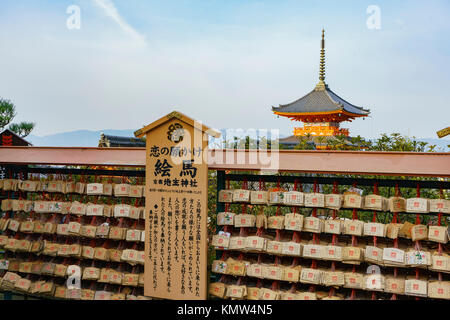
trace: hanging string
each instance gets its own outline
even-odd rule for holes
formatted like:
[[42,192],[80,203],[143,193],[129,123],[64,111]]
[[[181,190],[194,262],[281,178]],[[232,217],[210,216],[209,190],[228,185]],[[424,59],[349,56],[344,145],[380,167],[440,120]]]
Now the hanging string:
[[[417,198],[420,198],[420,187],[419,183],[417,183],[416,194]],[[416,267],[415,270],[415,277],[418,281],[420,275],[419,272],[419,268]],[[420,224],[420,214],[416,214],[416,225]],[[417,240],[415,243],[416,250],[420,250],[420,242]],[[415,297],[415,300],[419,300],[419,297]]]
[[[264,234],[264,226],[258,227],[256,235],[260,237],[262,237]],[[262,191],[264,186],[263,178],[262,180],[260,177],[259,182],[259,191]],[[264,209],[261,205],[260,210],[260,214],[263,214],[264,216]],[[258,254],[258,261],[262,260],[261,259],[261,254]],[[260,263],[259,261],[258,263]]]
[[[229,178],[226,178],[226,183],[225,187],[227,191],[228,190],[230,189],[230,183]],[[230,205],[227,201],[225,204],[225,209],[224,207],[225,212],[229,212],[229,205]]]
[[294,284],[293,282],[289,291],[291,293],[295,293],[297,290],[297,285],[294,281]]
[[299,243],[301,240],[301,235],[298,231],[294,231],[293,234],[292,238],[292,242]]
[[[420,187],[419,183],[417,183],[416,196],[418,198],[420,198]],[[416,215],[416,224],[420,224],[420,215],[418,212]]]
[[[333,184],[332,194],[337,194],[338,192],[338,185],[337,181],[334,181]],[[332,245],[336,245],[337,240],[337,236],[338,235],[334,234],[332,236]],[[330,297],[334,296],[335,292],[335,291],[334,287],[331,287],[328,296]],[[332,272],[334,272],[336,268],[335,265],[335,261],[332,261],[331,264],[331,268]],[[335,220],[336,218],[337,210],[332,210],[332,219]]]
[[[299,187],[298,188],[299,181],[300,180],[296,179],[294,181],[294,191],[298,191]],[[295,213],[296,214],[298,210],[297,206],[294,206],[293,211],[295,217]]]
[[[245,237],[247,234],[247,228],[241,226],[239,234],[241,237]],[[244,178],[242,185],[242,189],[246,190],[248,189],[247,178]],[[242,203],[241,208],[242,206],[242,214],[247,214],[247,205],[246,203]],[[241,261],[243,259],[243,255],[241,260],[241,255],[239,255]]]
[[[377,195],[378,195],[378,184],[376,181],[374,184],[374,194]],[[372,222],[376,223],[377,214],[375,210],[374,209],[373,214]],[[377,236],[373,236],[373,246],[376,247],[377,247]],[[371,298],[372,300],[376,300],[376,292],[372,292],[372,296]]]
[[[356,296],[356,290],[354,289],[351,290],[350,300],[354,300]],[[357,267],[353,266],[352,271],[352,273],[355,273],[356,272],[356,268]]]
[[[353,208],[352,215],[352,219],[354,220],[358,220],[357,209],[355,208]],[[357,237],[354,235],[352,235],[352,246],[355,247],[357,246]],[[354,289],[352,289],[350,299],[353,300],[355,299],[356,295],[356,290]],[[353,266],[352,271],[354,273],[356,272],[356,268],[357,267]],[[357,185],[355,181],[353,184],[354,189]]]
[[[337,194],[338,192],[338,185],[337,181],[334,181],[333,184],[333,188],[332,192],[333,194]],[[334,234],[332,236],[332,245],[335,245],[337,241],[337,236],[338,235]],[[332,219],[335,220],[337,216],[337,210],[332,210]],[[334,268],[334,262],[332,262],[332,268]]]
[[[438,214],[438,226],[441,226],[442,222],[441,223],[442,217],[442,211],[440,210]],[[442,251],[443,251],[441,243],[438,243],[438,255],[441,256],[442,256]],[[444,198],[443,190],[442,187],[439,191],[440,200]],[[442,272],[438,272],[438,281],[442,281]]]
[[[355,208],[353,208],[352,213],[352,219],[354,220],[358,220],[357,209]],[[357,246],[357,237],[353,235],[352,236],[352,245],[353,247]],[[353,185],[354,188],[356,188],[356,182],[354,182]]]
[[[273,281],[271,288],[274,292],[275,291],[279,290],[279,281],[275,280],[276,281]],[[275,234],[275,241],[280,241],[281,235],[280,230],[278,229],[276,229]],[[280,258],[279,256],[275,256],[275,266],[277,266],[281,263]],[[276,212],[276,216],[279,216],[280,212],[280,204],[278,204],[277,207]],[[276,189],[279,193],[280,189],[280,180],[278,177],[277,182],[277,189]]]
[[[378,182],[375,182],[374,185],[374,194],[377,195],[379,194],[378,186]],[[374,209],[373,213],[373,217],[372,221],[375,223],[377,219],[377,213]],[[377,238],[375,235],[373,238],[373,246],[376,247],[377,247]]]
[[[297,231],[293,231],[292,240],[293,242],[298,243],[299,243],[301,239],[301,235],[300,232]],[[300,182],[299,183],[299,179],[295,179],[294,184],[294,191],[297,191],[302,188],[302,186]],[[295,206],[293,211],[294,215],[294,218],[297,212],[298,208]],[[296,261],[296,257],[294,260]]]
[[261,279],[258,278],[256,285],[256,287],[260,289],[262,287],[262,283]]
[[271,290],[276,291],[280,290],[279,289],[279,283],[276,279],[275,281],[273,281],[271,288]]
[[[318,244],[319,243],[319,239],[318,234],[314,233],[313,234],[313,242],[314,244]],[[313,188],[313,192],[316,193],[318,192],[318,187],[316,179],[314,182]],[[317,208],[313,208],[312,211],[312,216],[316,218],[317,216]],[[312,264],[312,268],[316,268],[316,262],[313,258]]]
[[[338,182],[336,181],[333,182],[333,186],[332,193],[334,194],[338,194]],[[335,219],[336,217],[337,210],[332,210],[332,218]]]

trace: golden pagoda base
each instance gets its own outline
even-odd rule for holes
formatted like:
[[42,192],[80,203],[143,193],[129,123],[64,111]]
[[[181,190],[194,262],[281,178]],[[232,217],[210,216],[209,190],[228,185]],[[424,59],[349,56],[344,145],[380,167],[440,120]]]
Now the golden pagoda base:
[[323,125],[306,125],[306,123],[304,127],[298,127],[294,128],[294,130],[293,134],[296,136],[323,136],[327,137],[336,136],[344,136],[348,137],[349,135],[349,129],[347,129],[341,128],[337,126]]

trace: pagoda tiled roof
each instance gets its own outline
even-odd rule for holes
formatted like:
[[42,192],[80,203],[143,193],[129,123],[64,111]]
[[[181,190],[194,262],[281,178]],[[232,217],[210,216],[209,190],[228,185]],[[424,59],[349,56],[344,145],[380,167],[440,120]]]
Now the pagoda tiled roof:
[[301,113],[330,112],[341,110],[359,116],[367,116],[370,112],[370,110],[352,104],[343,99],[336,94],[325,84],[322,88],[318,87],[299,99],[291,103],[283,105],[279,105],[279,107],[272,107],[273,112],[291,113],[296,114]]

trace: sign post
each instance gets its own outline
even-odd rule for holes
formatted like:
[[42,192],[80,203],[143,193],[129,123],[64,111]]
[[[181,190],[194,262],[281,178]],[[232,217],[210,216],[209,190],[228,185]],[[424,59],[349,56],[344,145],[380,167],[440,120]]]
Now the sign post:
[[145,234],[145,252],[144,295],[152,297],[179,300],[183,299],[196,300],[203,300],[207,298],[207,210],[208,171],[207,160],[208,152],[208,135],[219,137],[219,133],[178,112],[174,111],[166,116],[135,132],[136,137],[146,137],[146,141]]

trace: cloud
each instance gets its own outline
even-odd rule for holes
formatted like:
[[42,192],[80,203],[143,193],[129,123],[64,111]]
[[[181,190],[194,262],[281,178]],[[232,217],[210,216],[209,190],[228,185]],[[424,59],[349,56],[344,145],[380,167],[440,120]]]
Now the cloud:
[[[90,11],[83,15],[82,30],[68,30],[61,16],[65,13],[58,7],[37,9],[44,18],[36,27],[35,11],[25,10],[20,6],[0,21],[0,42],[9,44],[0,53],[0,70],[8,77],[0,77],[1,95],[14,101],[18,109],[17,121],[32,120],[38,124],[33,134],[40,135],[83,129],[98,130],[109,128],[135,130],[173,110],[178,110],[215,128],[279,128],[282,135],[289,135],[301,124],[273,115],[270,107],[292,102],[312,90],[317,83],[322,23],[316,21],[319,15],[330,17],[326,25],[326,80],[332,90],[350,102],[371,109],[372,117],[341,124],[345,128],[349,128],[352,136],[379,137],[380,133],[400,132],[420,137],[436,137],[436,131],[448,126],[450,91],[436,89],[450,86],[449,44],[442,40],[442,33],[448,30],[449,21],[443,19],[445,8],[427,9],[427,5],[401,6],[383,9],[381,30],[375,31],[366,29],[364,8],[352,11],[342,7],[340,12],[323,12],[316,6],[312,11],[305,5],[286,4],[282,12],[275,14],[273,20],[266,17],[274,11],[263,8],[256,13],[240,5],[245,2],[227,1],[238,7],[227,9],[223,2],[217,2],[214,13],[201,2],[191,8],[192,1],[141,1],[138,7],[125,0],[123,10],[118,0],[112,0],[121,16],[140,33],[146,36],[147,43],[143,47],[111,19],[94,0],[78,0],[83,4],[88,2]],[[394,23],[396,17],[406,24],[401,27]],[[424,18],[418,14],[424,11],[428,12]],[[359,13],[362,19],[353,19]],[[425,23],[430,15],[434,18]],[[222,15],[216,19],[217,11]]]
[[119,25],[121,29],[139,43],[139,44],[144,45],[147,43],[145,37],[142,35],[125,21],[125,20],[119,13],[114,3],[110,0],[92,0],[96,5],[103,9],[107,16],[108,16]]

